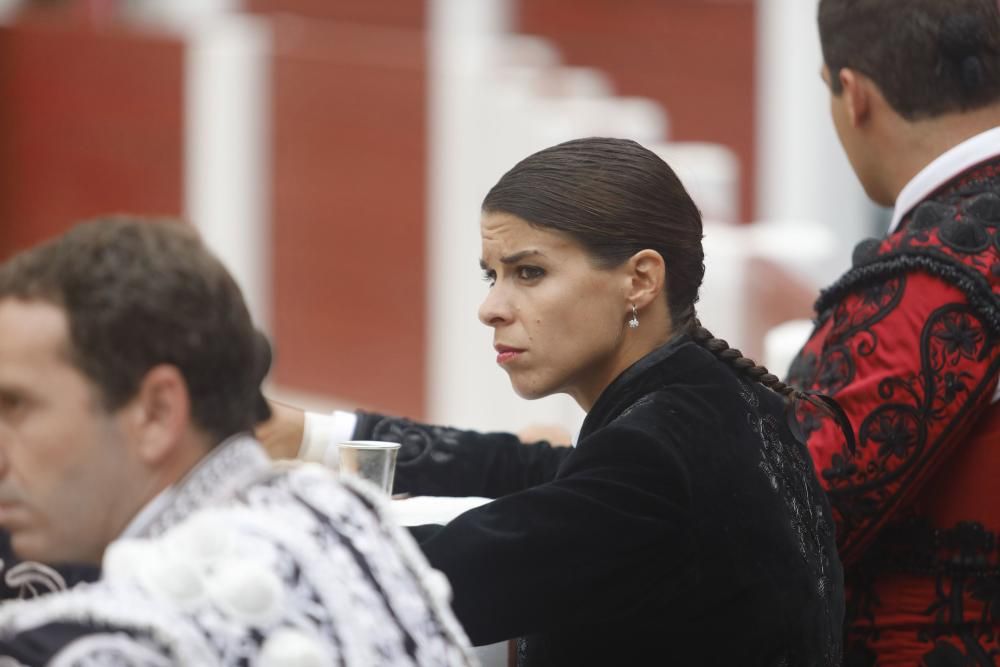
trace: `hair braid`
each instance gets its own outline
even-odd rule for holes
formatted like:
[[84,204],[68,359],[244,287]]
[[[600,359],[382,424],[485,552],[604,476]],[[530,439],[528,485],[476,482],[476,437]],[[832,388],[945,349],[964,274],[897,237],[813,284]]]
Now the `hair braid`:
[[736,370],[787,398],[806,398],[805,394],[786,384],[764,366],[758,364],[754,360],[744,356],[740,350],[730,347],[725,340],[717,338],[695,318],[691,334],[696,343],[707,349]]
[[747,376],[783,396],[788,402],[790,410],[795,401],[804,401],[830,415],[837,423],[845,437],[849,449],[854,452],[856,440],[853,429],[846,414],[835,400],[822,394],[805,392],[783,382],[765,367],[758,364],[753,360],[744,356],[740,350],[730,347],[725,340],[717,338],[695,318],[690,333],[694,341],[711,352],[718,358],[735,369],[739,373]]

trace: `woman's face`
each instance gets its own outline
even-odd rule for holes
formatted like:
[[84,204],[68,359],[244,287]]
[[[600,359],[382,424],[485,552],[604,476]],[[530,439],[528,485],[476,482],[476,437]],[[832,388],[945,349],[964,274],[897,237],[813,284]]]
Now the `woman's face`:
[[629,284],[627,262],[619,268],[598,269],[585,250],[569,236],[560,232],[533,227],[518,217],[503,213],[485,213],[481,219],[482,265],[490,289],[479,310],[480,321],[494,329],[494,342],[498,364],[507,371],[514,389],[521,397],[532,399],[556,393],[567,393],[588,410],[601,392],[629,364],[623,362],[624,325],[632,311],[626,297]]

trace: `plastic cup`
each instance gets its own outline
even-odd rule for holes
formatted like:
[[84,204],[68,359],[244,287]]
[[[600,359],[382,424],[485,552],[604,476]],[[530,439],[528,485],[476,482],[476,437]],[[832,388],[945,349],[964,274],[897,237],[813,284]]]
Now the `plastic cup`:
[[400,447],[399,443],[383,441],[346,441],[338,444],[339,456],[339,474],[351,476],[366,480],[379,488],[386,494],[391,494],[398,451]]

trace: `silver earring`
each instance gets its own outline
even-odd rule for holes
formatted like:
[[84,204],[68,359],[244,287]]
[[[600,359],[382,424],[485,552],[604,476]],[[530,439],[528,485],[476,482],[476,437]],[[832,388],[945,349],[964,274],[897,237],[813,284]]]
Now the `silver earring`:
[[637,316],[637,312],[636,308],[634,304],[632,304],[632,317],[628,320],[628,324],[629,328],[634,329],[638,328],[639,324],[639,321]]

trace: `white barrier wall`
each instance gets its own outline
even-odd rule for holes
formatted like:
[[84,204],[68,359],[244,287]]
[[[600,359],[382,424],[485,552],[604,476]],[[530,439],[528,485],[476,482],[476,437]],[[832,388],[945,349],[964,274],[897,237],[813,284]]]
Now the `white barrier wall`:
[[816,23],[818,0],[757,0],[757,220],[802,220],[819,222],[832,232],[837,243],[832,263],[815,266],[815,274],[821,285],[830,282],[849,266],[851,249],[858,240],[876,233],[879,211],[865,196],[841,148],[830,118],[828,89],[820,77],[822,58]]
[[269,195],[270,172],[269,165],[270,34],[264,22],[253,17],[222,13],[190,24],[186,32],[188,43],[185,53],[185,215],[199,227],[207,243],[225,263],[242,289],[250,311],[257,325],[269,331],[271,295]]

